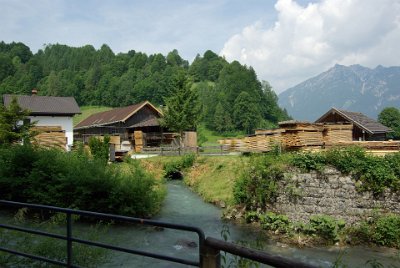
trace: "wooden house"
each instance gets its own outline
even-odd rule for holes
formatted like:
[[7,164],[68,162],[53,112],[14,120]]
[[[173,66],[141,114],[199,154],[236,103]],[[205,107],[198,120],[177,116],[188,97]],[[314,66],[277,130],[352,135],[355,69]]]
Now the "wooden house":
[[148,101],[145,101],[140,103],[124,107],[117,108],[107,111],[94,114],[88,117],[76,125],[74,129],[77,138],[87,142],[91,136],[102,136],[107,135],[111,136],[111,143],[115,144],[117,150],[127,150],[134,148],[139,151],[145,146],[158,146],[163,143],[168,143],[173,139],[172,134],[165,133],[158,120],[162,117],[162,112]]
[[35,130],[39,133],[32,142],[49,147],[59,147],[66,150],[69,150],[73,144],[73,121],[72,119],[75,114],[81,114],[80,109],[73,97],[64,97],[42,96],[37,96],[37,90],[32,90],[32,95],[3,95],[3,103],[6,107],[9,106],[13,98],[16,98],[19,105],[22,108],[30,111],[30,114],[27,119],[32,122],[36,122]]
[[331,108],[331,109],[314,122],[316,123],[333,124],[339,125],[340,124],[353,124],[352,133],[352,139],[358,141],[382,141],[386,140],[386,134],[393,131],[391,129],[385,126],[361,113],[357,112],[353,112],[341,110],[335,108]]

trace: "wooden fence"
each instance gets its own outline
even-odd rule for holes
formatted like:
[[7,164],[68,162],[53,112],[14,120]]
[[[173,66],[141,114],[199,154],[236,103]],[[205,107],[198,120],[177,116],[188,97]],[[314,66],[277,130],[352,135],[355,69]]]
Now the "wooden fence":
[[182,155],[190,153],[194,153],[198,155],[224,155],[229,153],[229,146],[223,145],[220,145],[216,146],[212,146],[190,147],[143,147],[141,152],[144,153],[152,154],[156,154],[164,156],[171,155]]

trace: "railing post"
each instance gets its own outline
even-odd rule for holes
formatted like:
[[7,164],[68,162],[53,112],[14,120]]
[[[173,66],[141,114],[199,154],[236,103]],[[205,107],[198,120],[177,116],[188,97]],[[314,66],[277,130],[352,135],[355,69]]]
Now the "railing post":
[[200,268],[220,268],[221,261],[220,252],[219,250],[205,245],[203,245],[202,254],[201,252]]
[[72,267],[72,228],[71,213],[67,213],[67,267]]

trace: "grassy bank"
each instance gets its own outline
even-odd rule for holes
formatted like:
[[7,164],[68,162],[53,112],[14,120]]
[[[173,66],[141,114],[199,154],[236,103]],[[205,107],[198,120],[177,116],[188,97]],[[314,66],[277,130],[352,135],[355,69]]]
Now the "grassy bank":
[[[184,181],[193,191],[198,193],[205,201],[229,208],[224,213],[232,218],[239,217],[245,222],[258,226],[271,236],[283,241],[301,246],[309,245],[354,244],[374,244],[396,248],[400,248],[400,215],[376,213],[362,219],[357,223],[351,225],[327,215],[313,215],[308,222],[291,222],[286,215],[271,212],[267,209],[276,199],[279,193],[279,181],[284,179],[283,174],[289,170],[294,172],[296,168],[305,172],[313,170],[322,171],[326,165],[333,166],[344,173],[350,174],[354,180],[362,182],[363,187],[358,187],[358,191],[370,191],[378,196],[383,191],[388,188],[394,191],[399,190],[399,174],[400,159],[399,154],[392,155],[382,158],[370,156],[360,149],[351,148],[346,150],[338,150],[323,154],[313,154],[307,153],[295,154],[240,156],[201,156],[188,161],[184,159],[189,157],[158,157],[141,160],[141,165],[154,174],[158,178],[162,178],[168,171],[177,170],[183,174]],[[297,194],[292,191],[292,195]]]

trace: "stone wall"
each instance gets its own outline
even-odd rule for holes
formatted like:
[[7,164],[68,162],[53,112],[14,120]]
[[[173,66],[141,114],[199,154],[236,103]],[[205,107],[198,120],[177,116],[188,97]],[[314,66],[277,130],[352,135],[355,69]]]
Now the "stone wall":
[[285,180],[281,182],[279,195],[273,209],[280,213],[288,215],[291,220],[307,222],[310,216],[318,214],[330,215],[336,218],[344,219],[348,223],[352,223],[363,217],[370,215],[373,211],[392,212],[400,214],[400,194],[387,191],[381,196],[376,198],[369,192],[358,192],[356,189],[356,182],[349,176],[344,175],[332,168],[327,168],[321,173],[316,172],[306,173],[289,173],[285,174]]

